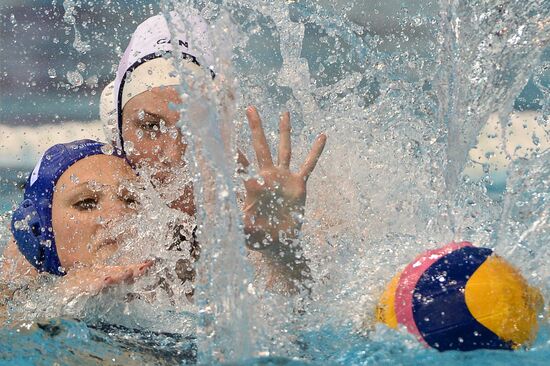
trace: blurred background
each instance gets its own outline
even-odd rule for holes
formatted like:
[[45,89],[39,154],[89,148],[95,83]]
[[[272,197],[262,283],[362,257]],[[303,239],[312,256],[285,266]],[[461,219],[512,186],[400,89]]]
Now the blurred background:
[[[0,111],[0,212],[4,212],[19,200],[19,188],[43,150],[53,143],[81,138],[105,139],[99,118],[99,98],[103,87],[113,79],[118,61],[135,27],[144,19],[161,11],[157,1],[136,0],[132,1],[106,0],[79,1],[75,0],[3,0],[0,4]],[[439,6],[437,0],[419,0],[412,2],[393,0],[364,0],[355,2],[319,0],[315,3],[324,11],[338,14],[356,24],[363,37],[374,37],[385,40],[375,44],[383,52],[406,51],[408,47],[420,50],[437,33],[432,23],[424,21],[422,26],[412,26],[416,20],[437,19]],[[545,73],[537,84],[530,80],[517,99],[514,107],[516,111],[507,134],[518,142],[510,145],[514,156],[526,156],[534,145],[546,149],[549,145],[549,132],[535,123],[544,95],[539,85],[550,86],[549,73]],[[497,181],[494,188],[503,189],[506,161],[501,154],[485,154],[488,145],[492,151],[502,149],[500,140],[491,136],[502,136],[496,116],[491,121],[481,135],[478,147],[470,153],[474,163],[467,168],[472,176],[481,176],[484,164],[489,163]],[[376,85],[372,86],[371,94],[376,95]],[[544,59],[550,60],[548,51]]]

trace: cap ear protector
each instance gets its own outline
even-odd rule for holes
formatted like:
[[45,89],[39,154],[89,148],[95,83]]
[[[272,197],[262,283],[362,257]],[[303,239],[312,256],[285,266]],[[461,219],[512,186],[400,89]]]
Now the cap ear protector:
[[47,228],[31,199],[25,199],[14,212],[12,217],[11,228],[19,250],[27,260],[32,264],[41,272],[46,271],[58,276],[65,275],[56,252],[52,254],[53,247],[50,239],[48,239]]

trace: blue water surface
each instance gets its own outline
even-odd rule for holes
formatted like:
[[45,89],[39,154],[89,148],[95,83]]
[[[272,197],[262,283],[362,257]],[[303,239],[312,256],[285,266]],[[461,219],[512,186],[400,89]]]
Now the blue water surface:
[[[0,329],[0,365],[26,365],[81,364],[85,365],[116,364],[180,365],[195,363],[197,354],[195,338],[171,333],[157,333],[103,324],[91,326],[80,321],[69,319],[55,319],[48,321]],[[529,365],[547,365],[550,357],[550,326],[544,325],[535,343],[529,350],[507,351],[497,351],[481,350],[469,352],[450,351],[441,352],[422,346],[411,335],[380,326],[369,336],[358,334],[350,329],[339,329],[325,327],[318,331],[297,334],[297,341],[302,354],[292,358],[272,356],[265,356],[229,363],[231,365],[426,365],[437,363],[443,365],[501,365],[506,364]]]

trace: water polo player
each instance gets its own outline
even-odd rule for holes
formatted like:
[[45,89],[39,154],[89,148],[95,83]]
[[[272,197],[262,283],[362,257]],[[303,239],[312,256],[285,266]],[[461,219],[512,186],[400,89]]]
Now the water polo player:
[[[82,140],[69,143],[54,145],[45,152],[26,182],[23,201],[13,213],[11,228],[14,240],[6,250],[11,252],[15,247],[33,267],[35,272],[64,276],[57,286],[66,299],[82,293],[95,294],[105,287],[141,276],[152,264],[151,260],[129,265],[107,265],[107,260],[118,250],[118,240],[108,233],[109,225],[135,211],[135,197],[123,184],[135,182],[136,176],[122,153],[115,150],[112,155],[104,154],[104,144],[90,140]],[[4,275],[16,270],[13,262],[7,261],[2,271]],[[17,258],[12,252],[8,257]]]
[[[175,57],[183,57],[186,73],[187,83],[193,83],[193,75],[213,77],[212,66],[214,62],[205,22],[199,17],[188,15],[184,22],[176,13],[169,13],[176,32],[174,38],[163,15],[152,16],[137,27],[120,62],[112,90],[103,94],[112,108],[103,106],[104,118],[112,120],[110,131],[115,144],[127,152],[129,161],[138,169],[147,167],[153,170],[153,183],[162,191],[167,186],[178,195],[171,205],[191,215],[195,214],[193,191],[190,183],[184,187],[177,185],[177,175],[181,174],[187,145],[177,125],[182,116],[174,106],[181,103],[181,98],[176,88],[182,81],[173,63]],[[305,271],[304,263],[297,260],[291,245],[281,242],[280,233],[284,232],[290,240],[295,239],[302,223],[297,218],[303,216],[306,194],[306,182],[324,148],[326,137],[323,133],[316,140],[308,156],[298,172],[294,173],[289,170],[291,155],[290,128],[290,118],[288,113],[283,114],[280,121],[280,140],[277,164],[273,161],[258,112],[254,107],[248,107],[247,116],[252,133],[253,144],[258,162],[260,179],[250,179],[245,182],[244,224],[249,248],[259,249],[275,263],[278,271],[283,271],[283,276],[294,276],[293,281],[300,278]],[[190,27],[191,39],[187,39],[180,31],[186,27]],[[248,165],[248,161],[242,156],[243,165]],[[281,260],[280,252],[288,254]]]

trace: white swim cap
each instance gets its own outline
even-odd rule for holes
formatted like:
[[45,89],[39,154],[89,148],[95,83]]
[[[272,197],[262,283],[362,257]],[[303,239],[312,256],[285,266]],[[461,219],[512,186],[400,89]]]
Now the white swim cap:
[[[180,76],[173,62],[175,57],[180,57],[189,61],[182,64],[192,72],[206,69],[213,74],[213,64],[212,45],[207,36],[208,32],[208,27],[205,21],[197,15],[187,14],[182,16],[175,12],[170,12],[169,17],[171,30],[165,17],[161,14],[147,19],[136,28],[119,64],[115,79],[111,97],[114,104],[117,138],[112,140],[123,149],[122,128],[122,111],[125,104],[132,98],[155,87],[166,86],[180,85]],[[112,109],[112,104],[104,103],[105,111]],[[108,116],[103,122],[109,122]],[[110,91],[104,90],[105,95]]]
[[117,117],[116,100],[114,96],[114,81],[112,81],[104,88],[101,94],[99,110],[100,110],[100,119],[103,125],[106,141],[110,142],[115,143],[117,142],[119,133],[118,132]]

